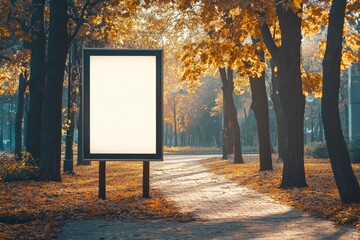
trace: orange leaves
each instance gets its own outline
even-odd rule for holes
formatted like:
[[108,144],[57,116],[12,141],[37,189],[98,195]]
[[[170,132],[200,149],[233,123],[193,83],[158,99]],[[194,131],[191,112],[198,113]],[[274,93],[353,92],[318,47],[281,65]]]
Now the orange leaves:
[[95,16],[89,17],[87,20],[88,23],[92,25],[100,25],[102,22],[102,17],[101,15],[97,15]]
[[9,234],[5,232],[1,233],[0,234],[0,239],[8,239],[9,238]]
[[11,33],[10,32],[6,27],[0,26],[0,36],[1,38],[6,37],[10,37]]
[[291,6],[292,10],[296,13],[300,11],[302,7],[301,8],[302,0],[293,0]]
[[19,218],[21,216],[31,216],[32,221],[21,224],[9,225],[0,222],[0,234],[8,234],[6,235],[0,235],[0,238],[8,237],[12,239],[47,239],[55,237],[56,232],[54,228],[58,227],[58,221],[67,218],[79,218],[100,217],[108,219],[132,217],[143,217],[166,218],[182,221],[193,218],[188,214],[181,214],[178,209],[173,203],[168,201],[154,190],[151,190],[152,199],[142,199],[142,180],[141,175],[142,167],[142,163],[124,162],[108,163],[107,170],[107,200],[99,200],[97,195],[98,167],[97,163],[93,162],[91,166],[74,166],[75,176],[64,175],[62,183],[48,182],[40,182],[28,181],[5,183],[0,181],[0,215],[5,216],[12,215]]
[[304,70],[302,73],[302,81],[303,91],[305,94],[306,95],[313,93],[314,95],[318,97],[321,96],[322,90],[322,75],[318,73],[314,73],[308,72],[307,74]]

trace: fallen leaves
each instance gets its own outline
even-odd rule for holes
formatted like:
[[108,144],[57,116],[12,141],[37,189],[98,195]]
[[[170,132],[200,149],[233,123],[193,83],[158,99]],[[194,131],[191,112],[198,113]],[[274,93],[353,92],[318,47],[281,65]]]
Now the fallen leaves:
[[[270,196],[277,201],[290,205],[299,210],[303,210],[313,215],[329,219],[337,224],[342,225],[346,224],[355,226],[360,230],[360,204],[342,204],[337,190],[329,161],[321,159],[305,159],[305,165],[306,175],[308,187],[300,189],[279,189],[282,173],[282,163],[273,162],[274,171],[265,171],[259,172],[259,161],[257,156],[244,156],[245,164],[233,164],[229,161],[220,160],[216,158],[204,160],[202,163],[212,171],[217,174],[225,175],[228,178],[237,183],[248,187]],[[358,179],[360,179],[360,165],[353,164],[354,171]]]
[[[63,175],[63,182],[42,182],[30,181],[12,182],[8,183],[0,182],[0,239],[45,239],[54,238],[62,220],[70,218],[89,218],[96,217],[108,219],[114,219],[134,217],[139,218],[162,218],[179,221],[190,221],[194,218],[189,214],[181,214],[174,203],[166,199],[158,192],[151,190],[151,199],[146,199],[142,198],[142,162],[111,162],[107,164],[107,171],[106,200],[100,200],[98,197],[98,166],[97,162],[93,162],[91,166],[74,166],[75,175]],[[3,223],[8,221],[9,218],[14,224]]]
[[182,153],[191,154],[219,154],[221,151],[221,149],[216,147],[203,147],[185,146],[173,146],[167,147],[169,146],[164,146],[164,152],[170,153],[174,153],[178,154]]

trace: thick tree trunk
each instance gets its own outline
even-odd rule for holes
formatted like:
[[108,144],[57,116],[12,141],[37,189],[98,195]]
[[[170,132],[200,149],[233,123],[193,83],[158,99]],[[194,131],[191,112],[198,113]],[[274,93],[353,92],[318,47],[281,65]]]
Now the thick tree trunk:
[[337,187],[339,191],[341,200],[344,203],[360,203],[360,191],[359,184],[353,172],[348,152],[342,131],[338,106],[340,81],[340,68],[342,49],[342,42],[344,18],[345,16],[346,0],[333,0],[330,12],[327,40],[327,44],[325,54],[323,61],[323,85],[322,108],[322,117],[324,126],[325,136],[331,164]]
[[233,78],[233,70],[229,68],[228,69],[227,74],[224,68],[220,68],[220,74],[223,85],[222,90],[223,88],[223,93],[224,99],[222,100],[226,101],[227,112],[228,116],[229,123],[229,127],[232,131],[234,146],[234,163],[244,163],[242,156],[241,146],[241,142],[240,127],[237,118],[237,112],[234,101],[233,96],[234,85]]
[[27,87],[26,83],[26,79],[24,75],[25,74],[20,74],[19,78],[18,99],[16,115],[15,120],[15,156],[19,159],[21,159],[22,145],[22,125],[24,113],[25,95],[26,87]]
[[43,113],[43,103],[45,83],[45,44],[46,46],[44,27],[44,8],[45,0],[33,0],[32,6],[31,27],[31,31],[34,39],[31,41],[30,80],[29,88],[30,92],[29,110],[27,118],[27,122],[28,126],[26,134],[27,141],[26,150],[31,153],[32,157],[39,160],[41,144],[41,133]]
[[54,0],[50,2],[50,18],[48,44],[47,78],[44,100],[44,115],[42,131],[40,161],[40,173],[42,178],[57,181],[61,181],[60,167],[61,155],[61,131],[62,125],[61,121],[62,111],[62,96],[64,76],[65,64],[68,47],[68,43],[67,22],[68,18],[67,13],[67,1]]
[[[257,124],[260,156],[260,171],[267,170],[272,170],[271,146],[270,141],[269,120],[268,101],[266,92],[265,77],[264,71],[260,77],[250,78],[250,83],[252,98],[252,103],[251,108],[254,112]],[[257,53],[264,59],[264,52]]]
[[273,103],[275,115],[276,117],[278,146],[278,160],[282,162],[284,154],[285,149],[284,142],[284,123],[283,114],[281,108],[279,82],[277,77],[277,73],[274,70],[276,65],[273,59],[270,60],[271,66],[271,73],[272,71],[271,82],[272,87],[271,98]]
[[281,105],[284,118],[284,132],[285,148],[283,174],[281,188],[296,187],[306,187],[304,163],[304,145],[303,141],[304,137],[303,129],[304,125],[304,117],[305,99],[302,90],[302,86],[300,66],[301,30],[301,18],[289,8],[283,8],[282,4],[278,2],[276,10],[280,25],[281,33],[281,40],[282,44],[279,50],[278,55],[276,60],[278,68],[278,74],[279,80]]
[[224,91],[224,90],[222,87],[223,93],[223,122],[224,126],[223,133],[223,143],[226,147],[226,153],[228,154],[232,154],[233,152],[234,147],[233,134],[233,130],[231,129],[229,117],[230,114],[228,104],[226,100],[225,101],[226,97]]

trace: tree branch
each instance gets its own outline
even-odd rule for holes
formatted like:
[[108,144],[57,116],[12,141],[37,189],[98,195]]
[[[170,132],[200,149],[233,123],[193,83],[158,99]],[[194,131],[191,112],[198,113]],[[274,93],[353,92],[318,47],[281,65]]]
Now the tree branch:
[[226,72],[225,68],[223,67],[221,68],[219,68],[220,76],[221,76],[221,80],[223,84],[223,87],[225,87],[227,79]]
[[83,7],[82,8],[80,16],[79,16],[77,24],[72,34],[70,35],[68,43],[70,44],[75,37],[84,22],[85,18],[84,20],[86,10],[88,10],[88,12],[96,5],[99,3],[99,0],[94,1],[91,5],[90,3],[90,0],[86,0]]
[[261,26],[261,23],[259,23],[260,29],[262,36],[262,37],[267,48],[272,56],[272,58],[275,58],[276,60],[276,55],[277,57],[279,51],[279,47],[277,47],[273,38],[270,31],[269,26],[265,23],[264,22]]

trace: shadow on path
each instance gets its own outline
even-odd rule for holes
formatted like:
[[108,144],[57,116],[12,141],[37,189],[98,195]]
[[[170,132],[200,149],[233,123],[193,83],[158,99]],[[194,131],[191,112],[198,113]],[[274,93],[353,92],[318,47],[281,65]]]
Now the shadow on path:
[[302,239],[360,239],[360,234],[355,229],[344,227],[339,228],[329,221],[314,217],[285,205],[279,204],[272,199],[255,191],[231,182],[223,177],[214,174],[200,164],[199,160],[215,156],[213,155],[198,156],[194,155],[172,155],[166,157],[164,162],[159,162],[152,164],[151,183],[152,188],[163,193],[165,197],[172,200],[178,205],[182,212],[193,212],[198,219],[192,222],[182,223],[158,219],[128,219],[107,221],[102,219],[80,220],[72,220],[66,221],[59,239]]

